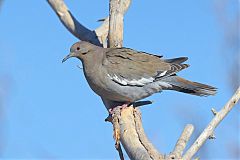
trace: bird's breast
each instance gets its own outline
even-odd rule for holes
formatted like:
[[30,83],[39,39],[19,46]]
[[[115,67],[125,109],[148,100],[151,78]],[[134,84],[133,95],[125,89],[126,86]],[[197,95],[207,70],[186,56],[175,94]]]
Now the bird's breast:
[[93,68],[91,70],[87,70],[89,69],[85,67],[84,70],[84,74],[89,85],[92,90],[97,94],[102,97],[105,97],[110,100],[119,101],[124,101],[122,102],[129,101],[133,101],[132,97],[126,96],[126,93],[122,93],[119,85],[112,81],[107,74],[107,71],[103,68],[101,66],[97,66],[99,67]]

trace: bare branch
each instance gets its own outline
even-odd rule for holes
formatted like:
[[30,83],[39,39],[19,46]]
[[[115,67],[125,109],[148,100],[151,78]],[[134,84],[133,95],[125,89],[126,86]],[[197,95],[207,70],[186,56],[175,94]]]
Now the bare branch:
[[119,143],[116,147],[117,150],[119,154],[120,160],[124,160],[124,157],[121,146]]
[[[107,17],[106,19],[105,17],[103,24],[95,30],[96,35],[99,37],[100,38],[98,38],[103,45],[105,49],[107,46],[107,42],[106,40],[108,36],[109,32],[108,33],[109,29],[109,17]],[[119,6],[122,11],[121,13],[122,15],[125,14],[129,7],[131,2],[131,0],[121,0]],[[115,23],[114,21],[113,23]],[[120,27],[119,29],[121,29]],[[115,31],[117,31],[116,29]],[[113,31],[112,33],[114,33]]]
[[79,39],[85,41],[87,41],[96,45],[102,46],[101,45],[96,35],[96,33],[90,30],[84,26],[79,22],[76,19],[68,9],[63,0],[47,0],[47,1],[55,12],[64,26],[75,36]]
[[107,46],[107,39],[109,27],[109,17],[105,18],[101,26],[96,29],[95,28],[95,32],[99,40],[103,45],[104,48],[108,47]]
[[[109,17],[105,18],[101,26],[96,29],[93,31],[82,25],[72,14],[67,7],[63,0],[47,0],[47,1],[55,12],[64,26],[76,37],[81,40],[89,42],[99,46],[107,47],[107,42],[106,40],[108,35],[109,25]],[[121,2],[121,6],[124,14],[126,12],[130,5],[130,0],[122,0]]]
[[120,139],[123,146],[128,155],[131,160],[151,160],[151,158],[146,149],[142,144],[140,140],[138,135],[139,135],[136,130],[136,127],[134,113],[134,109],[133,107],[129,107],[127,108],[122,110],[121,115],[120,124],[121,130],[120,135]]
[[238,101],[240,97],[240,86],[232,97],[227,103],[215,116],[209,124],[204,130],[201,134],[193,144],[187,151],[183,157],[183,159],[190,160],[194,155],[201,147],[208,138],[212,135],[214,130],[218,125],[226,116],[230,111],[236,104]]
[[0,0],[0,7],[1,7],[3,0]]
[[144,132],[143,126],[142,125],[141,112],[137,109],[135,109],[133,113],[134,113],[134,117],[136,128],[137,133],[140,141],[147,151],[150,156],[153,160],[163,159],[164,156],[158,152],[152,144],[148,139]]
[[170,155],[171,158],[172,156],[172,159],[180,159],[185,148],[187,143],[189,140],[194,130],[194,126],[192,124],[188,124],[188,126],[187,124],[183,131],[177,142],[173,151]]
[[109,47],[122,47],[123,37],[123,16],[126,10],[125,8],[128,8],[130,4],[131,0],[124,0],[126,1],[120,0],[110,0],[109,9],[109,15],[110,13],[109,20],[109,31],[108,35],[109,43]]

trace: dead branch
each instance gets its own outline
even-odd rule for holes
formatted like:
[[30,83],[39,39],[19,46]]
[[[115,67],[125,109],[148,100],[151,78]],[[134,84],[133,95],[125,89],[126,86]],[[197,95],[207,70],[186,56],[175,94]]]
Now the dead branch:
[[120,135],[120,139],[123,146],[128,155],[131,160],[151,160],[151,158],[147,151],[139,139],[139,133],[137,133],[136,126],[135,117],[133,116],[134,114],[134,109],[133,107],[129,107],[127,108],[122,110],[121,114],[120,123],[121,130]]
[[96,45],[102,46],[98,38],[95,33],[84,26],[78,21],[77,20],[68,9],[63,0],[47,0],[47,1],[55,12],[64,26],[76,37],[81,40],[90,42]]
[[236,104],[240,98],[240,86],[232,97],[222,109],[218,112],[217,112],[215,116],[209,124],[200,135],[190,148],[188,149],[183,157],[183,159],[190,160],[201,147],[205,142],[213,133],[214,130],[218,125],[226,116]]
[[137,130],[138,137],[141,143],[147,151],[150,157],[154,160],[163,159],[164,156],[157,151],[151,142],[150,142],[145,134],[142,124],[141,113],[137,108],[135,109],[134,110],[134,117],[136,128],[136,132]]
[[123,18],[125,10],[124,8],[129,8],[123,6],[129,6],[131,1],[131,0],[128,1],[110,0],[109,7],[109,31],[108,35],[109,43],[109,47],[122,47],[123,37]]
[[[66,5],[63,0],[46,0],[55,12],[64,26],[76,37],[81,40],[89,42],[99,46],[107,47],[106,41],[108,33],[109,27],[109,18],[107,17],[103,22],[101,26],[92,31],[80,23],[73,15]],[[121,6],[123,9],[124,14],[127,10],[130,4],[130,0],[122,0],[121,2]]]

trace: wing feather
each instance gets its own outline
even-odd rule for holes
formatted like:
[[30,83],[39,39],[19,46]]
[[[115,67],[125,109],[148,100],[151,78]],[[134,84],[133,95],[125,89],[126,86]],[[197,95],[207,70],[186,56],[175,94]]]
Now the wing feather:
[[[170,76],[178,72],[183,69],[187,68],[189,66],[186,64],[174,63],[170,63],[165,61],[161,58],[162,56],[155,55],[133,50],[128,48],[109,48],[106,53],[106,56],[103,61],[103,65],[107,70],[108,75],[110,79],[119,84],[125,86],[129,85],[130,86],[143,86],[150,83],[157,81],[164,77]],[[174,62],[173,60],[169,62]]]

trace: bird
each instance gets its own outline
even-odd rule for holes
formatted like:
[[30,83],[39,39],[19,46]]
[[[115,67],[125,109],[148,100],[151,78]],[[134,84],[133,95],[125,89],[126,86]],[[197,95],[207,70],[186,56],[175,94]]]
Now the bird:
[[79,41],[72,45],[70,49],[70,53],[61,61],[63,62],[72,57],[77,58],[82,61],[84,75],[90,87],[95,93],[101,97],[107,109],[111,109],[117,106],[126,106],[150,96],[155,93],[158,93],[164,90],[171,90],[185,93],[198,96],[207,96],[216,94],[217,88],[204,84],[187,80],[177,75],[178,72],[189,67],[189,65],[184,63],[189,58],[183,57],[169,59],[165,59],[161,56],[123,47],[121,48],[104,48],[85,41]]

